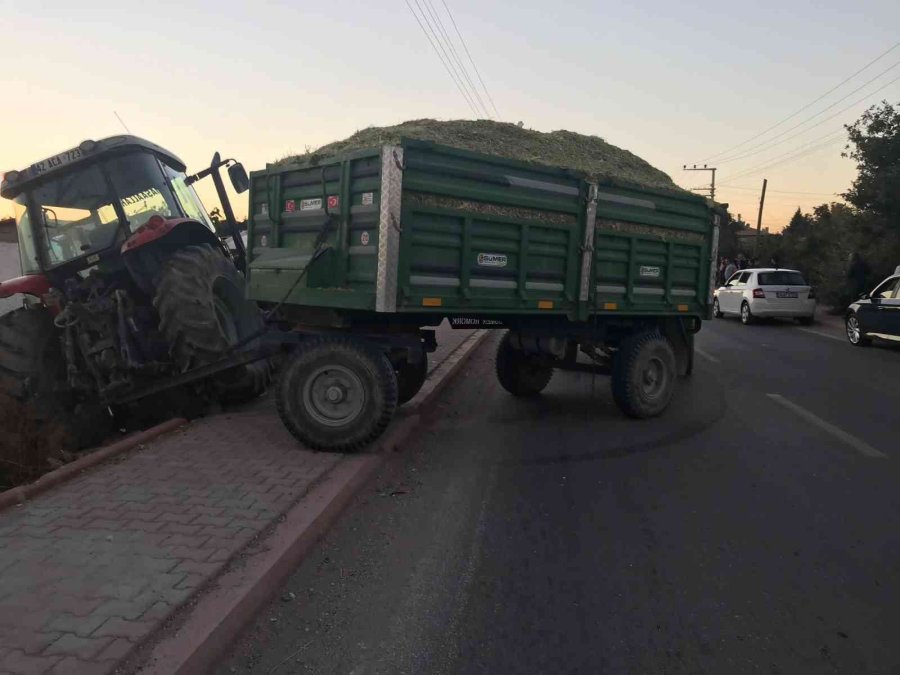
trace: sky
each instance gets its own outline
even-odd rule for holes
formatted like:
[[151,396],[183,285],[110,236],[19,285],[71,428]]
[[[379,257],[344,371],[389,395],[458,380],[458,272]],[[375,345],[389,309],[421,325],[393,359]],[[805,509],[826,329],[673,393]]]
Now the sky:
[[[543,131],[566,129],[599,136],[646,159],[687,189],[708,186],[708,173],[682,171],[684,163],[717,166],[717,200],[755,224],[762,178],[769,180],[762,226],[778,232],[798,207],[807,211],[848,188],[856,172],[853,162],[840,156],[846,140],[841,128],[879,100],[900,101],[900,66],[899,47],[843,86],[759,138],[747,142],[815,100],[898,42],[900,3],[895,0],[761,0],[757,2],[581,1],[445,0],[497,108],[496,118]],[[1,0],[3,67],[0,71],[0,171],[22,167],[88,139],[124,133],[119,116],[130,131],[170,149],[196,171],[208,164],[215,150],[242,161],[248,170],[263,168],[266,162],[350,135],[358,129],[425,117],[450,119],[475,118],[409,9],[433,7],[450,35],[456,36],[441,0],[245,2],[35,2]],[[200,193],[209,210],[217,205],[211,186],[203,186]],[[246,195],[233,197],[238,215],[246,215]],[[0,217],[11,215],[11,204],[0,199]]]

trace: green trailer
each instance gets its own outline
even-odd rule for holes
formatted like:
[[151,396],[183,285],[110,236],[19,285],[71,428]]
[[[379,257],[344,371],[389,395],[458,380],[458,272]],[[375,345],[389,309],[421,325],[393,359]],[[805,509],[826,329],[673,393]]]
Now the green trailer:
[[613,396],[625,415],[651,417],[668,407],[677,377],[691,373],[694,335],[710,316],[718,233],[716,209],[706,199],[686,192],[650,189],[606,179],[594,180],[582,173],[460,150],[424,141],[404,140],[397,144],[350,153],[314,164],[276,164],[251,174],[247,280],[249,296],[276,317],[297,344],[285,365],[277,393],[278,409],[287,427],[304,443],[322,449],[355,450],[384,431],[398,404],[412,398],[426,378],[428,352],[434,349],[434,326],[447,318],[455,328],[506,328],[495,364],[500,384],[515,396],[535,396],[547,385],[555,368],[611,374]]

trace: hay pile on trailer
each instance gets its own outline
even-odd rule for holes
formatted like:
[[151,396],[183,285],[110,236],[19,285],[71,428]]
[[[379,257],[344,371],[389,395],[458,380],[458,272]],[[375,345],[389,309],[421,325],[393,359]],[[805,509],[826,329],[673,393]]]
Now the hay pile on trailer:
[[501,157],[582,171],[593,178],[634,184],[649,188],[679,190],[670,177],[633,153],[608,143],[601,138],[563,130],[546,133],[523,128],[518,125],[487,120],[463,120],[441,121],[430,119],[420,119],[386,127],[372,127],[359,131],[346,139],[334,142],[302,155],[292,155],[279,160],[277,164],[298,162],[303,164],[316,165],[329,158],[346,152],[398,142],[403,138],[430,141],[462,149],[496,155]]

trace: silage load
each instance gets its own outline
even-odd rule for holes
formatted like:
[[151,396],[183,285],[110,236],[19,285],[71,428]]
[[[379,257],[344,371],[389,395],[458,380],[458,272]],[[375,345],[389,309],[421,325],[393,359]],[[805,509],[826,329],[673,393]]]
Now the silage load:
[[490,154],[512,159],[532,162],[582,171],[591,177],[635,184],[647,187],[679,190],[670,177],[633,153],[608,143],[601,138],[563,130],[546,133],[522,128],[515,124],[483,120],[472,121],[466,120],[440,121],[422,118],[387,127],[371,127],[360,131],[346,139],[328,144],[306,154],[286,157],[277,163],[297,162],[314,165],[342,153],[398,142],[403,138],[431,141],[457,148]]

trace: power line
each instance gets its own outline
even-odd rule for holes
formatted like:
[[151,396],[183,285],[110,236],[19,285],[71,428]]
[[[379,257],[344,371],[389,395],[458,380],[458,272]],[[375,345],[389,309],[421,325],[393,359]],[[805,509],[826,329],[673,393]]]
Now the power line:
[[417,14],[409,2],[409,0],[404,1],[416,20],[420,28],[423,32],[449,75],[465,100],[476,117],[478,116],[478,112],[469,97],[467,96],[465,91],[457,80],[454,74],[440,52]]
[[841,87],[845,84],[893,51],[900,46],[900,42],[898,42],[836,85],[817,98],[763,131],[748,139],[738,144],[716,154],[698,163],[708,162],[712,160],[727,154],[757,139],[786,122],[810,107]]
[[491,117],[490,113],[464,65],[461,60],[445,28],[442,20],[433,7],[431,0],[423,0],[424,4],[443,38],[444,43],[449,47],[451,57],[451,63],[458,75],[468,83],[467,91],[474,96],[487,118]]
[[[899,60],[888,68],[825,108],[790,128],[753,147],[767,149],[763,146],[774,147],[790,140],[790,138],[773,143],[777,139],[782,137],[834,107],[890,71],[900,65]],[[756,151],[734,157],[727,157],[718,161],[721,163],[738,160],[759,153]],[[817,124],[795,135],[796,136],[802,135],[819,124]],[[872,93],[876,93],[896,80],[891,82]],[[863,100],[866,98],[872,94],[867,94]]]
[[499,116],[499,113],[495,104],[475,62],[469,51],[466,43],[445,0],[441,1],[447,13],[450,18],[455,31],[462,45],[480,83],[496,115]]
[[462,89],[464,94],[474,108],[476,117],[480,116],[474,98],[463,80],[456,71],[452,58],[445,47],[438,33],[437,28],[433,25],[425,11],[418,0],[413,0],[434,40],[442,53],[445,60],[450,66],[454,79]]
[[747,177],[774,167],[794,160],[818,151],[834,144],[835,140],[844,140],[837,138],[832,139],[801,152],[791,152],[769,160],[770,161],[739,173],[731,177],[734,180]]
[[[834,192],[809,192],[805,191],[783,190],[769,189],[768,192],[788,194],[791,195],[803,195],[826,196],[839,194]],[[723,182],[719,187],[732,190],[742,190],[755,192],[759,191],[759,187],[737,186]]]
[[[844,112],[863,102],[872,95],[877,93],[886,88],[892,84],[900,80],[900,76],[898,76],[881,87],[873,92],[864,96],[853,103],[843,108],[827,118],[821,120],[814,125],[810,127],[802,133],[805,133],[810,130],[838,116]],[[754,167],[754,168],[743,171],[731,177],[732,180],[739,177],[743,177],[747,175],[751,175],[757,172],[756,169],[759,167]],[[843,129],[833,133],[840,134],[844,133]],[[798,156],[799,157],[809,153],[800,153]],[[790,154],[790,152],[794,152],[798,149],[796,147],[795,149],[786,154]],[[776,164],[784,163],[782,162],[776,161]],[[778,157],[783,157],[786,155],[782,155]],[[769,162],[770,160],[778,158],[770,158]],[[828,143],[824,144],[828,146]],[[768,169],[768,166],[764,167]],[[834,141],[830,141],[830,143]],[[802,148],[803,146],[799,146]]]

